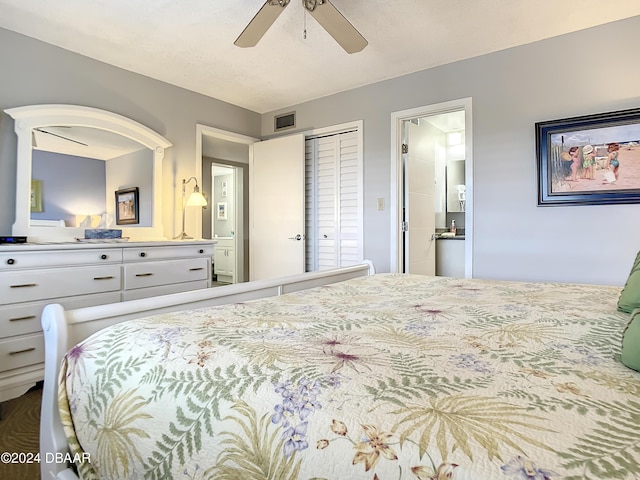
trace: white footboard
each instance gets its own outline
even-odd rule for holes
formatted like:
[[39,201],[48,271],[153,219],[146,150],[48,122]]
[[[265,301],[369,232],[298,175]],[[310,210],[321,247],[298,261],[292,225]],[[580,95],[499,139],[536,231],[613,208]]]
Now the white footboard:
[[108,326],[132,319],[161,313],[233,303],[268,297],[338,282],[375,273],[372,263],[365,260],[364,264],[327,271],[308,273],[275,279],[257,281],[124,302],[65,311],[62,306],[56,304],[45,307],[42,316],[45,344],[45,374],[42,403],[40,429],[41,476],[43,480],[58,479],[63,480],[78,479],[74,472],[65,460],[69,453],[66,437],[63,431],[58,408],[58,377],[61,360],[69,349],[92,334]]

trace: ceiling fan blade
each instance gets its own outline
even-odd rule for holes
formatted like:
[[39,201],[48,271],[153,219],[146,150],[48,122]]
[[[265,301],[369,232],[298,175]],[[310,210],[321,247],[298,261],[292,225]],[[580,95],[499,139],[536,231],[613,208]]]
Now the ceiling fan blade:
[[234,42],[235,45],[241,47],[254,47],[275,21],[289,3],[289,0],[267,0],[243,31]]
[[368,42],[336,8],[329,0],[325,0],[321,4],[319,0],[313,9],[307,9],[314,18],[337,42],[346,52],[350,54],[359,52],[367,46]]
[[34,130],[38,131],[38,132],[54,136],[63,139],[67,141],[73,142],[84,146],[88,146],[88,144],[73,139],[65,136],[48,131],[44,130],[40,128],[34,128]]

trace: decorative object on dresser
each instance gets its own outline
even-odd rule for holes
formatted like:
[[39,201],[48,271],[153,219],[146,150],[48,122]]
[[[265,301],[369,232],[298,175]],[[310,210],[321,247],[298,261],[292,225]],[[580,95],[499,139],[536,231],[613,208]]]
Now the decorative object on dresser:
[[23,236],[0,236],[0,244],[17,244],[26,243],[27,241],[27,237]]
[[[194,238],[186,234],[185,230],[186,208],[188,206],[198,206],[203,207],[207,205],[207,201],[200,191],[196,177],[191,177],[188,179],[182,179],[182,231],[175,239],[183,240],[188,239]],[[192,180],[196,181],[193,191],[185,203],[186,193],[186,185]]]
[[70,309],[206,288],[211,286],[211,262],[215,241],[204,241],[188,242],[131,242],[123,244],[98,243],[78,244],[29,244],[0,246],[0,401],[21,395],[36,382],[43,379],[44,346],[40,320],[42,310],[46,304],[59,303]]

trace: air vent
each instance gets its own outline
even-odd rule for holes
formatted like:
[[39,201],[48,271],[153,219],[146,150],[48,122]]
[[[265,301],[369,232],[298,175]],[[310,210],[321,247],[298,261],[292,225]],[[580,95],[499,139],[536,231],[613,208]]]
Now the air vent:
[[279,115],[274,118],[274,131],[279,131],[284,129],[295,128],[295,112],[290,112],[290,113]]

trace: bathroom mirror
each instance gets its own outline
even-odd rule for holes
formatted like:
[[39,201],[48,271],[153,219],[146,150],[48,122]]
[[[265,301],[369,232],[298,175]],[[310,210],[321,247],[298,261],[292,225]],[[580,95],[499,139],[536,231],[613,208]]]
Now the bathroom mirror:
[[[107,111],[82,106],[64,105],[35,105],[4,110],[14,119],[17,138],[16,216],[12,231],[13,235],[27,236],[30,242],[70,241],[84,237],[84,229],[96,226],[97,216],[106,213],[107,227],[122,229],[122,236],[135,240],[163,240],[161,218],[162,163],[165,149],[172,144],[157,133],[130,119]],[[140,190],[140,222],[135,225],[115,225],[115,190],[137,186]],[[47,192],[57,199],[47,205]],[[84,153],[90,143],[94,145],[89,155]],[[65,190],[72,193],[64,198],[62,194]],[[67,162],[56,167],[53,162]],[[94,215],[93,220],[85,215]]]
[[464,160],[448,160],[446,169],[447,181],[447,197],[446,202],[447,208],[447,212],[464,212],[466,205],[466,196],[465,161]]

